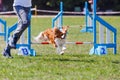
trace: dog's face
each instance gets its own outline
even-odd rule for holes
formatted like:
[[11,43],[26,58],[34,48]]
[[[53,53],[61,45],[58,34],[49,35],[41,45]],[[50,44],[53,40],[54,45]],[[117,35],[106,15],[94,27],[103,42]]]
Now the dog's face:
[[55,35],[55,38],[62,38],[63,35],[66,34],[69,27],[70,26],[64,26],[63,25],[62,30],[60,30],[56,27],[53,28],[53,31]]
[[69,26],[63,26],[62,29],[62,33],[67,33],[67,29],[68,31]]
[[53,28],[54,36],[56,38],[62,38],[60,37],[64,34],[56,27]]

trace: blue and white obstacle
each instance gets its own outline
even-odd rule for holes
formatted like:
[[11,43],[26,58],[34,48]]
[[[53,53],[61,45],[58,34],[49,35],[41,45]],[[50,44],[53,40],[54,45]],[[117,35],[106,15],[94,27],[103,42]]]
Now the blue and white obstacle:
[[93,32],[93,27],[92,22],[93,16],[92,18],[92,13],[89,12],[88,7],[88,2],[85,2],[84,12],[85,14],[85,24],[83,28],[83,29],[80,30],[80,32]]
[[52,20],[52,28],[57,27],[60,29],[62,29],[63,23],[63,2],[60,2],[60,11]]
[[4,41],[6,41],[7,29],[7,24],[5,20],[2,20],[0,17],[0,36],[3,36],[4,37]]
[[[110,48],[114,49],[113,50],[113,53],[116,54],[117,52],[117,32],[116,28],[115,28],[111,25],[98,16],[96,14],[96,6],[97,0],[93,0],[93,18],[92,22],[93,26],[93,47],[90,51],[90,55],[95,54],[99,55],[106,54],[107,53],[107,49]],[[99,33],[100,34],[98,39],[97,32],[97,27],[96,22],[98,22],[100,24]],[[111,34],[113,34],[113,39],[111,39]],[[106,30],[106,33],[105,33],[103,28],[107,29]],[[104,36],[106,35],[106,38]],[[106,39],[106,42],[104,40]]]

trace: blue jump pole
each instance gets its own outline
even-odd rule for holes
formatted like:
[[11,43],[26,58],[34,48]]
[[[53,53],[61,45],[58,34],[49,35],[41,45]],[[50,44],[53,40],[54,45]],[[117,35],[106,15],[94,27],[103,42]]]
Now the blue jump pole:
[[55,21],[59,18],[60,18],[59,25],[56,27],[59,27],[59,29],[61,29],[63,24],[63,2],[60,2],[60,11],[52,20],[52,28],[54,28],[55,26]]
[[93,26],[89,24],[92,23],[93,16],[92,15],[89,11],[88,8],[88,2],[85,2],[85,6],[84,10],[85,16],[85,27],[81,30],[79,31],[82,32],[93,32]]
[[93,35],[93,39],[94,47],[94,51],[95,53],[96,45],[96,41],[97,43],[96,38],[97,38],[96,35],[96,0],[93,0],[93,32],[94,30]]

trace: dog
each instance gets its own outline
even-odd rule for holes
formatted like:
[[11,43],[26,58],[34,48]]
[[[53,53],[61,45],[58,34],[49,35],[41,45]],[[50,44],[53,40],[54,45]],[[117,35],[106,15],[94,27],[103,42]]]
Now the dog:
[[[40,42],[45,41],[49,41],[49,43],[53,44],[54,47],[57,48],[57,53],[63,54],[65,52],[63,50],[67,49],[63,46],[65,44],[66,40],[65,41],[66,37],[67,31],[69,27],[70,26],[63,26],[61,30],[57,27],[55,27],[52,29],[46,29],[46,30],[39,33],[39,35],[34,38],[36,40],[34,41]],[[62,48],[63,48],[63,49],[62,50]]]
[[67,48],[65,47],[66,41],[66,37],[69,26],[66,26],[62,27],[62,31],[61,29],[62,32],[62,36],[58,37],[55,38],[55,42],[57,46],[57,53],[60,53],[58,54],[63,55],[64,54],[64,50]]

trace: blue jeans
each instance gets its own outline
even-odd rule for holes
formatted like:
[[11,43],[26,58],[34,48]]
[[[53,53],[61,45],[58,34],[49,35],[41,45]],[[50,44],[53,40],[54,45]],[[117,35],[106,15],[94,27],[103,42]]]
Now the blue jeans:
[[12,7],[14,8],[14,10],[16,13],[18,17],[18,24],[16,29],[13,33],[13,34],[10,38],[9,42],[11,43],[14,42],[12,43],[17,43],[17,42],[22,34],[25,30],[30,24],[30,18],[29,13],[30,15],[30,9],[32,8],[28,7],[16,6]]

